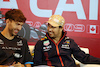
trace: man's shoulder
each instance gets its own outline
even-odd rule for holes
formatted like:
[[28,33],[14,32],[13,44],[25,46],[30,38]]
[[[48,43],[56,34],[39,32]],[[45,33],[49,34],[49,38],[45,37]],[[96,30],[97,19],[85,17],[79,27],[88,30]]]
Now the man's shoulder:
[[21,36],[17,35],[16,38],[22,40],[27,40]]
[[47,36],[44,36],[46,37],[39,39],[42,41],[43,41],[47,40]]
[[0,37],[4,37],[3,36],[0,32]]
[[67,36],[66,35],[65,40],[68,40],[73,41],[75,40],[71,38]]
[[23,39],[23,37],[18,35],[17,34],[16,38]]
[[41,43],[47,40],[48,38],[46,36],[37,41],[37,43]]

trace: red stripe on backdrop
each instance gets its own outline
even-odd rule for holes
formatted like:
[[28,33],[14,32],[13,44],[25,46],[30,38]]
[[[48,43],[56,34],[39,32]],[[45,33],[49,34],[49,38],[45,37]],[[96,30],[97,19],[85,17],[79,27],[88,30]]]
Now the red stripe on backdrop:
[[2,0],[5,1],[11,1],[9,0]]

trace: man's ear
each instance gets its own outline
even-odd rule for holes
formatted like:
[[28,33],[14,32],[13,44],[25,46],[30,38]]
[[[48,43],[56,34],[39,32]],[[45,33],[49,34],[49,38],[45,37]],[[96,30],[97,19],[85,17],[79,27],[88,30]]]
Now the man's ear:
[[8,19],[6,19],[6,23],[9,23],[10,20]]
[[63,30],[64,27],[59,27]]
[[63,31],[63,27],[60,27],[60,30]]
[[6,19],[6,23],[8,23],[12,21],[10,19]]

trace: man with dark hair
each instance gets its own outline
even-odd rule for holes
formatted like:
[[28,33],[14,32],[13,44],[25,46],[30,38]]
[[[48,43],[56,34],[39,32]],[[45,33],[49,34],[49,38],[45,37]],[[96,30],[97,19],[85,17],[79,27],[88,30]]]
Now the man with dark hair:
[[66,32],[63,30],[64,26],[65,20],[62,16],[58,15],[52,15],[47,22],[48,22],[48,26],[47,28],[48,32],[46,33],[46,37],[43,38],[36,43],[34,51],[34,57],[33,59],[34,65],[45,65],[59,67],[76,67],[75,61],[74,60],[71,55],[73,54],[74,57],[81,62],[86,64],[90,63],[88,64],[100,64],[100,59],[98,58],[96,58],[88,54],[84,54],[86,53],[82,51],[74,41],[74,40],[69,38],[69,37],[66,36]]
[[25,23],[26,19],[21,10],[17,9],[12,9],[14,10],[10,10],[6,12],[5,17],[6,26],[4,30],[0,33],[0,66],[3,67],[11,67],[9,66],[14,67],[24,67],[24,63],[27,67],[31,67],[32,61],[31,63],[32,59],[28,46],[27,41],[27,40],[17,35],[17,34],[21,29],[23,24]]

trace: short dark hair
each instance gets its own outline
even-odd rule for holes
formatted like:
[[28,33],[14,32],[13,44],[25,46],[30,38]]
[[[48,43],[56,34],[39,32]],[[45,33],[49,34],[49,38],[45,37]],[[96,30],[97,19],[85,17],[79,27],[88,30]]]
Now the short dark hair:
[[5,20],[8,19],[20,22],[24,22],[25,24],[26,19],[21,10],[17,9],[13,9],[8,11],[7,11],[5,15]]
[[59,26],[59,28],[62,28],[62,26]]

